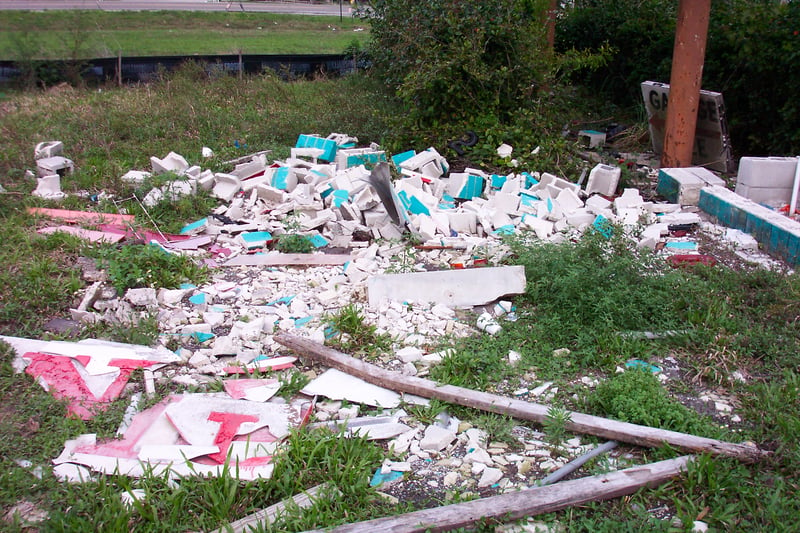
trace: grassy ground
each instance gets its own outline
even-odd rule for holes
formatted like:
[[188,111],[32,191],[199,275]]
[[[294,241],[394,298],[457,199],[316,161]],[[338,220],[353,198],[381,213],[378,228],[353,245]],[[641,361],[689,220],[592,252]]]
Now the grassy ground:
[[[622,238],[606,241],[596,236],[575,244],[536,246],[521,240],[512,242],[515,263],[525,265],[528,282],[526,295],[516,300],[518,321],[503,323],[503,333],[455,342],[456,353],[432,371],[437,380],[506,394],[523,384],[526,374],[557,382],[555,405],[735,441],[751,440],[774,452],[759,465],[744,465],[731,460],[702,458],[685,476],[662,487],[624,499],[566,510],[544,518],[561,523],[567,531],[684,531],[697,518],[719,531],[797,531],[796,517],[800,514],[800,371],[800,277],[754,269],[722,267],[664,271],[651,257],[631,249]],[[149,156],[175,151],[197,161],[203,145],[212,147],[223,158],[270,148],[284,158],[299,133],[341,131],[358,136],[362,143],[391,141],[393,134],[386,124],[390,110],[380,92],[360,78],[287,83],[268,76],[243,80],[211,78],[191,66],[152,85],[125,89],[63,89],[59,92],[6,93],[0,103],[0,181],[9,193],[0,195],[3,242],[0,254],[0,333],[41,338],[46,319],[65,315],[83,284],[73,265],[77,256],[99,254],[67,236],[35,237],[36,220],[24,214],[24,206],[44,204],[28,195],[35,183],[24,176],[37,141],[60,139],[79,170],[73,179],[64,180],[64,190],[128,194],[116,178],[130,168],[147,168]],[[366,472],[374,471],[384,451],[364,441],[343,441],[327,434],[293,434],[289,453],[280,457],[273,479],[248,484],[224,479],[187,479],[175,484],[154,476],[138,482],[112,475],[84,485],[59,484],[48,466],[68,438],[91,431],[107,437],[116,429],[125,400],[91,423],[64,418],[64,409],[27,376],[13,374],[4,351],[0,374],[0,504],[3,513],[24,499],[51,513],[39,531],[166,531],[207,530],[329,479],[345,494],[307,513],[293,513],[277,530],[296,531],[400,512],[405,508],[387,503],[366,486]],[[661,365],[671,356],[678,370],[666,385],[632,372],[615,378],[615,367],[634,357]],[[730,398],[742,420],[736,424],[696,411],[698,396],[707,391]],[[450,408],[500,438],[509,429],[508,419]],[[142,487],[149,497],[129,510],[120,503],[119,493]],[[678,330],[682,334],[648,342],[625,332]],[[63,207],[78,209],[105,208],[73,194]],[[578,380],[585,375],[609,379],[592,393]],[[656,520],[650,511],[664,508],[687,526]],[[668,450],[636,451],[642,461],[675,455]],[[555,441],[564,437],[555,415],[546,430]],[[131,332],[87,331],[86,335],[123,338]],[[507,364],[509,348],[523,355],[518,367]],[[43,466],[41,479],[17,460]],[[164,224],[189,216],[176,211]],[[569,349],[554,358],[554,349]]]
[[125,56],[215,54],[234,54],[240,52],[247,54],[329,54],[341,53],[354,42],[362,43],[368,38],[369,28],[358,19],[333,17],[303,16],[261,13],[213,13],[172,11],[154,12],[52,11],[40,12],[6,11],[0,26],[0,59],[11,60],[52,59],[71,59]]

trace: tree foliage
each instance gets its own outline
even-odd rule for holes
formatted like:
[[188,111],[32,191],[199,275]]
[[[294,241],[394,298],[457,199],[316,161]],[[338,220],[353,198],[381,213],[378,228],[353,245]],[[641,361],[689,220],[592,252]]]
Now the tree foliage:
[[[793,154],[800,151],[800,107],[796,97],[800,74],[796,67],[800,54],[800,3],[771,0],[714,0],[712,4],[702,88],[723,93],[735,151],[742,155]],[[603,71],[585,71],[574,80],[619,104],[629,106],[641,103],[640,83],[647,80],[669,82],[678,4],[677,0],[576,0],[562,12],[558,22],[556,50],[593,49],[608,43],[616,53]]]
[[432,0],[424,2],[413,0],[377,0],[372,3],[372,43],[371,52],[376,71],[407,105],[409,111],[420,124],[430,125],[462,116],[466,112],[488,109],[505,116],[517,109],[521,100],[530,99],[542,85],[547,57],[543,51],[544,35],[541,0]]

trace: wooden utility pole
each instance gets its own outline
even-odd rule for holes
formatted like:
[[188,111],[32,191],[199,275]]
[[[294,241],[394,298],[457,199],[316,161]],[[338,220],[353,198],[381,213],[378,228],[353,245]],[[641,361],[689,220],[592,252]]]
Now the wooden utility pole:
[[692,155],[697,119],[699,100],[711,5],[711,0],[680,0],[671,71],[669,99],[665,129],[664,145],[661,161],[661,167],[686,167],[692,165]]

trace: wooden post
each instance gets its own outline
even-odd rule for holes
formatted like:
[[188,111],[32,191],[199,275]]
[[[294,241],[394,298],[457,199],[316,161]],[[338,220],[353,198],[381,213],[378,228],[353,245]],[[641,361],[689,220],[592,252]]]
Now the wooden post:
[[711,0],[680,0],[671,70],[670,87],[663,151],[661,161],[661,167],[686,167],[692,165],[692,153],[695,135],[705,52],[711,5]]
[[[553,512],[572,506],[594,501],[608,500],[633,493],[644,487],[655,487],[680,474],[692,458],[688,456],[676,458],[614,472],[562,482],[552,485],[507,493],[485,498],[393,516],[339,526],[327,531],[331,533],[372,533],[376,532],[407,533],[439,532],[472,526],[478,522],[505,523],[540,514]],[[305,533],[322,533],[321,529]]]
[[117,76],[118,86],[122,88],[122,54],[121,49],[119,52],[118,50],[117,72]]
[[242,55],[242,51],[241,47],[238,51],[238,78],[241,80],[243,77],[243,62]]
[[[397,391],[440,400],[451,403],[541,423],[547,421],[549,406],[527,402],[456,386],[439,384],[432,381],[388,371],[376,366],[354,358],[308,339],[283,333],[272,337],[279,343],[314,360],[362,379],[370,383]],[[766,456],[766,452],[753,445],[732,443],[666,430],[617,421],[576,412],[570,412],[570,419],[565,428],[570,431],[648,447],[659,447],[666,444],[690,453],[706,453],[732,457],[745,462],[754,462]]]

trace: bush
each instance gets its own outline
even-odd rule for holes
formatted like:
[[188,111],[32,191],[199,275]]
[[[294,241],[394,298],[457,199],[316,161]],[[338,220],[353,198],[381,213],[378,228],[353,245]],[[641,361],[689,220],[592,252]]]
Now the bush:
[[111,281],[115,289],[121,294],[130,288],[150,287],[155,288],[177,288],[182,282],[189,281],[199,284],[208,278],[207,268],[197,265],[191,258],[170,254],[164,251],[158,245],[148,244],[146,245],[132,245],[124,246],[120,249],[110,249],[101,253],[100,266],[107,269]]
[[370,15],[373,39],[371,53],[377,72],[405,103],[412,118],[424,126],[461,117],[465,111],[495,111],[503,115],[512,114],[518,107],[519,101],[532,98],[542,82],[546,57],[542,50],[543,39],[542,8],[537,0],[499,0],[491,2],[479,1],[433,0],[426,2],[407,0],[376,0]]

